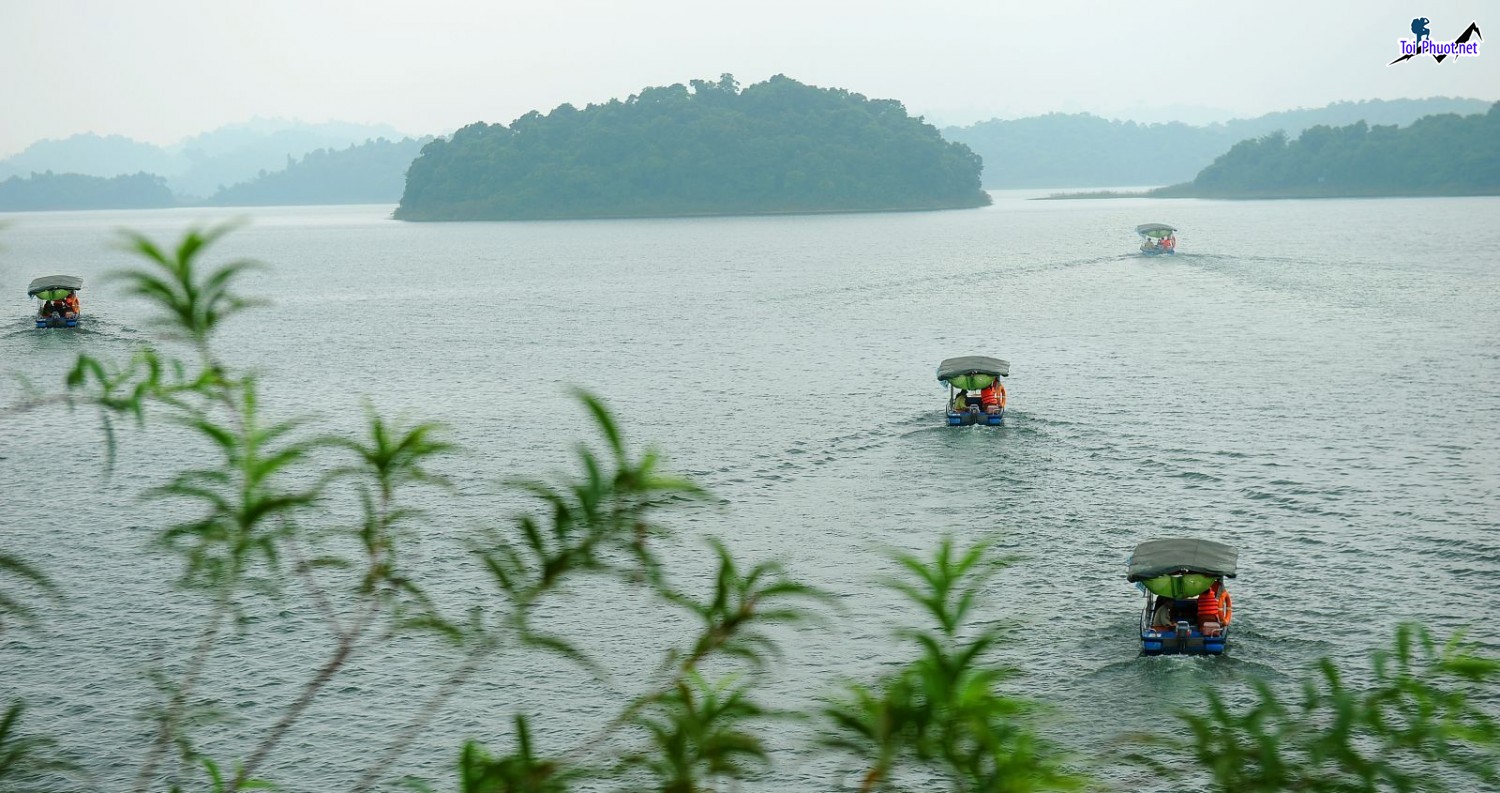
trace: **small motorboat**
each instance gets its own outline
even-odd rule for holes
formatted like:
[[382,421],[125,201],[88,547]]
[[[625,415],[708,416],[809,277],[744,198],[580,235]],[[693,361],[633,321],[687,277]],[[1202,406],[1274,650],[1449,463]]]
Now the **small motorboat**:
[[1224,579],[1236,577],[1237,550],[1220,542],[1186,538],[1149,540],[1138,545],[1129,559],[1127,579],[1145,593],[1146,602],[1140,623],[1141,652],[1145,655],[1181,654],[1216,655],[1224,653],[1227,646],[1232,612],[1231,598],[1223,583]]
[[949,386],[947,409],[947,424],[951,426],[983,425],[1003,427],[1006,399],[1006,392],[1000,378],[1008,376],[1009,366],[1007,361],[985,356],[965,356],[943,360],[937,369],[937,379]]
[[27,296],[37,298],[40,303],[35,319],[36,328],[77,327],[81,318],[81,308],[76,293],[83,288],[83,281],[79,277],[63,275],[41,276],[33,280],[28,287]]
[[1136,232],[1142,239],[1140,246],[1140,252],[1146,256],[1169,255],[1175,255],[1176,240],[1175,235],[1176,228],[1163,224],[1144,224],[1136,227]]

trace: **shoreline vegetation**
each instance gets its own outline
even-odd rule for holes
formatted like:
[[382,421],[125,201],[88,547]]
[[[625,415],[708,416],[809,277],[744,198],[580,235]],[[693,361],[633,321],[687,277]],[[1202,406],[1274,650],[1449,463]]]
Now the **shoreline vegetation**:
[[1486,113],[1463,116],[1447,114],[1422,117],[1407,127],[1371,126],[1361,122],[1341,127],[1314,126],[1292,140],[1280,131],[1236,144],[1188,182],[1138,192],[1108,191],[1051,194],[1040,200],[1139,198],[1189,198],[1245,200],[1337,198],[1500,196],[1500,103],[1494,103]]
[[908,114],[900,101],[868,98],[843,89],[818,88],[780,75],[742,89],[730,74],[717,80],[648,88],[628,98],[579,108],[564,103],[546,115],[533,111],[507,125],[476,123],[425,146],[408,171],[405,191],[394,218],[413,221],[482,221],[914,211],[970,208],[988,205],[992,199],[980,188],[981,159],[965,145],[945,140],[934,126]]

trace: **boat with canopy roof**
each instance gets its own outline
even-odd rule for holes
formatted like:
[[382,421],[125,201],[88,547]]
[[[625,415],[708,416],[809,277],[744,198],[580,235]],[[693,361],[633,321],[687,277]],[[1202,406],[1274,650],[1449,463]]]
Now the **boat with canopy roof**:
[[1006,398],[1004,386],[1000,379],[1009,375],[1009,363],[1001,359],[984,356],[963,356],[943,360],[937,368],[937,379],[948,386],[949,390],[946,413],[948,426],[982,425],[1003,427]]
[[36,298],[41,302],[34,320],[36,328],[62,327],[77,327],[81,317],[81,309],[76,293],[83,288],[83,281],[79,277],[63,275],[41,276],[33,280],[28,287],[27,295]]
[[1165,255],[1175,255],[1176,242],[1175,233],[1176,229],[1166,224],[1143,224],[1136,227],[1136,233],[1141,237],[1140,252],[1144,255],[1150,256]]
[[1232,616],[1232,602],[1223,581],[1237,576],[1237,550],[1225,544],[1213,541],[1187,538],[1149,540],[1137,546],[1129,559],[1127,579],[1145,593],[1146,601],[1140,624],[1141,652],[1146,655],[1179,654],[1219,655],[1226,650]]

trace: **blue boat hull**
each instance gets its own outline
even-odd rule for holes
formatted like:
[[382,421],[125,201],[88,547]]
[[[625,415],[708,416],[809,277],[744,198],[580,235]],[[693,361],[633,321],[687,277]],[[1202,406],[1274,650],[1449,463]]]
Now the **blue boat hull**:
[[1222,655],[1227,647],[1228,631],[1227,627],[1214,636],[1205,636],[1194,627],[1186,630],[1166,631],[1145,630],[1141,633],[1142,655]]
[[992,414],[988,413],[968,411],[947,411],[947,425],[952,426],[967,426],[972,425],[995,426],[1004,426],[1004,409],[999,412]]
[[63,327],[70,328],[76,327],[79,323],[79,318],[65,319],[57,319],[38,317],[35,321],[35,327],[39,329],[50,328],[59,328]]

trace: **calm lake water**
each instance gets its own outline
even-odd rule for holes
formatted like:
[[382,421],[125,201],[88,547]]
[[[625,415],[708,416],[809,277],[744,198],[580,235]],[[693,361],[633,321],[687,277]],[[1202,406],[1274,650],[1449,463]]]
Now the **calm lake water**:
[[[590,426],[566,388],[583,385],[609,400],[633,443],[654,445],[721,500],[667,515],[678,535],[664,546],[684,582],[706,565],[705,536],[718,536],[748,560],[778,557],[801,579],[836,593],[841,608],[815,629],[782,633],[786,654],[764,689],[765,702],[790,707],[880,672],[899,657],[890,631],[920,618],[879,584],[893,550],[926,551],[944,537],[997,536],[1020,560],[994,583],[988,617],[1018,626],[1000,655],[1025,671],[1015,690],[1051,704],[1045,727],[1061,744],[1090,756],[1126,730],[1173,730],[1171,711],[1200,702],[1203,685],[1242,703],[1252,679],[1287,685],[1321,655],[1359,668],[1401,621],[1418,620],[1445,636],[1500,608],[1500,198],[1224,202],[1135,200],[1039,202],[1000,192],[992,208],[942,213],[485,224],[408,224],[387,220],[391,207],[257,209],[213,253],[268,262],[244,287],[273,303],[229,322],[218,343],[228,359],[264,372],[270,411],[315,417],[318,430],[357,426],[365,399],[386,413],[443,421],[466,452],[442,465],[457,491],[414,494],[427,512],[411,556],[445,604],[473,603],[486,589],[462,542],[526,505],[501,480],[562,469]],[[171,587],[177,565],[147,551],[151,533],[191,513],[137,495],[190,463],[199,446],[164,425],[122,430],[118,466],[106,478],[103,435],[92,413],[51,408],[0,417],[0,545],[51,574],[67,596],[37,628],[0,633],[0,698],[27,698],[30,727],[52,733],[116,788],[133,773],[146,737],[151,668],[178,663],[202,619],[199,602]],[[100,277],[132,260],[112,247],[122,226],[169,242],[190,225],[230,218],[221,210],[12,214],[0,236],[0,369],[54,389],[78,352],[122,358],[150,338],[145,310]],[[512,711],[534,713],[539,752],[568,751],[639,688],[685,620],[613,587],[583,583],[553,611],[551,626],[602,654],[610,676],[597,679],[554,657],[512,656],[493,662],[410,751],[401,769],[454,789],[449,769],[466,737],[507,752]],[[365,655],[328,692],[264,774],[296,791],[339,790],[452,663],[435,643],[413,637]],[[1124,579],[1124,561],[1137,541],[1175,534],[1223,539],[1241,549],[1232,653],[1223,659],[1139,659],[1134,629],[1142,599]],[[209,689],[225,719],[201,730],[204,750],[226,761],[241,755],[327,648],[318,617],[298,599],[257,605],[256,618],[214,658]],[[1011,360],[1009,427],[947,429],[934,368],[942,357],[986,353]],[[847,767],[810,749],[807,727],[774,727],[779,765],[754,791],[828,791],[847,778]],[[32,331],[24,284],[52,271],[83,275],[86,330]],[[1179,257],[1133,257],[1138,222],[1179,226]],[[1096,772],[1130,790],[1150,784],[1108,764]],[[0,405],[15,403],[22,387],[7,377]]]

